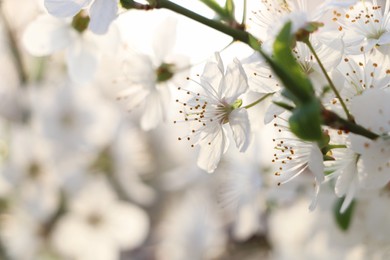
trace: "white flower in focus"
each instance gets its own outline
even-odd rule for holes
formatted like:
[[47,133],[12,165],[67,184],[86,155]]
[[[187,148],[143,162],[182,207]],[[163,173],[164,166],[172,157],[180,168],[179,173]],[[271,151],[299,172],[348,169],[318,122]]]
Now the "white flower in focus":
[[118,7],[118,0],[45,0],[44,2],[45,6],[50,14],[61,18],[74,16],[82,10],[87,8],[90,19],[89,29],[93,32],[97,34],[103,34],[107,32],[110,25],[113,20],[117,17]]
[[294,34],[300,30],[306,28],[309,23],[316,22],[321,23],[324,15],[327,11],[334,7],[347,7],[355,3],[357,0],[347,1],[332,1],[334,0],[318,1],[298,0],[276,1],[262,0],[263,8],[256,12],[253,21],[255,28],[259,27],[262,32],[261,34],[254,32],[263,42],[263,47],[268,52],[272,53],[272,45],[277,35],[286,23],[290,21],[292,24],[291,33]]
[[390,84],[390,62],[389,57],[384,55],[379,52],[370,53],[370,55],[366,54],[359,56],[346,56],[343,61],[339,64],[338,69],[342,74],[345,79],[343,88],[341,90],[341,95],[347,103],[354,97],[363,93],[367,89],[371,88],[380,89],[387,88]]
[[188,58],[172,53],[176,37],[176,20],[172,19],[168,19],[162,23],[156,31],[154,36],[153,45],[154,56],[150,56],[139,53],[131,53],[124,63],[125,67],[124,71],[125,75],[125,79],[128,87],[119,93],[117,99],[125,102],[128,110],[131,111],[139,106],[142,108],[141,127],[145,130],[151,130],[166,119],[170,100],[170,85],[180,86],[185,82],[185,78],[184,74],[189,65]]
[[[200,145],[200,151],[197,162],[199,167],[210,173],[215,170],[222,156],[227,150],[229,142],[226,133],[226,126],[230,125],[236,145],[240,152],[245,152],[250,142],[250,125],[246,108],[242,107],[242,99],[239,98],[248,90],[247,77],[239,61],[236,58],[233,63],[227,67],[226,73],[220,56],[216,52],[216,58],[217,62],[208,62],[205,66],[204,71],[200,78],[201,80],[200,85],[202,94],[189,91],[187,93],[194,96],[189,101],[183,104],[185,120],[191,122],[192,134],[196,140],[191,146]],[[186,137],[187,140],[191,140],[191,137]]]
[[359,155],[350,149],[347,148],[340,152],[336,149],[332,151],[332,155],[336,158],[335,162],[327,169],[333,171],[330,175],[326,176],[327,180],[334,178],[336,178],[335,190],[335,194],[339,197],[345,197],[340,209],[340,213],[344,213],[352,202],[356,195],[358,191],[360,185],[359,180],[359,176],[361,171],[358,165]]
[[387,0],[385,5],[381,5],[375,0],[369,1],[360,1],[355,5],[348,9],[342,9],[339,11],[334,11],[334,16],[333,21],[336,21],[339,25],[339,30],[345,33],[343,39],[346,44],[347,50],[353,53],[369,52],[375,47],[383,45],[388,45],[390,42],[390,10],[389,12],[390,5]]
[[363,186],[367,188],[380,188],[385,186],[390,180],[390,139],[389,135],[390,131],[390,92],[386,89],[368,89],[361,95],[354,97],[351,102],[351,112],[355,118],[356,122],[360,125],[381,136],[374,141],[360,135],[350,134],[351,147],[356,153],[360,154],[360,159],[362,162],[363,168],[363,172],[360,177]]
[[283,124],[273,123],[279,133],[283,132],[283,136],[273,139],[275,143],[275,148],[274,158],[272,161],[276,170],[275,175],[283,179],[277,185],[285,184],[298,176],[306,172],[313,174],[315,181],[315,193],[311,204],[309,207],[312,211],[316,206],[318,193],[321,185],[325,179],[324,170],[323,155],[317,143],[304,141],[299,139],[291,134],[288,126],[284,126]]
[[60,219],[53,233],[53,244],[56,249],[67,258],[89,260],[114,260],[119,259],[120,250],[126,250],[133,249],[141,245],[144,241],[148,233],[149,225],[149,219],[145,212],[140,208],[134,205],[117,200],[113,192],[104,179],[96,179],[86,186],[70,203],[70,211]]

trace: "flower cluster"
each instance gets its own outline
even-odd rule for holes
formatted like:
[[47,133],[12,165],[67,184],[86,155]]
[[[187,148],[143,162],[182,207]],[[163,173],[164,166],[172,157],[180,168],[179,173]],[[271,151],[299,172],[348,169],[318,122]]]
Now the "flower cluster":
[[[300,0],[222,1],[206,0],[192,1],[188,9],[182,1],[154,0],[139,2],[131,0],[33,0],[27,14],[16,17],[13,12],[21,0],[4,0],[0,12],[5,33],[0,37],[0,52],[5,54],[0,72],[6,84],[0,84],[0,259],[227,259],[256,258],[265,255],[273,259],[374,259],[386,259],[390,248],[388,216],[390,167],[390,0]],[[159,9],[168,9],[181,15],[167,13]]]

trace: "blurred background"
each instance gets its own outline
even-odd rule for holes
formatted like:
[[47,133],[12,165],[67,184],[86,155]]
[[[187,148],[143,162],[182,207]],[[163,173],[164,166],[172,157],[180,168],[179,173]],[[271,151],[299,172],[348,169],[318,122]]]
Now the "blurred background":
[[[183,17],[164,10],[142,11],[122,11],[105,35],[99,36],[87,31],[77,32],[70,19],[60,19],[49,16],[40,0],[2,0],[0,4],[0,223],[0,259],[72,259],[89,260],[131,259],[135,260],[258,259],[388,259],[390,252],[388,233],[390,226],[385,224],[390,214],[387,206],[390,198],[385,194],[373,202],[369,196],[358,205],[349,230],[342,230],[336,223],[333,212],[336,199],[324,186],[321,192],[317,209],[313,212],[308,211],[312,193],[312,180],[304,175],[285,185],[277,186],[271,163],[273,156],[273,128],[264,125],[262,115],[267,104],[251,109],[252,144],[244,155],[232,146],[224,156],[217,170],[211,175],[196,167],[197,150],[177,138],[188,134],[188,126],[183,123],[172,123],[180,118],[178,105],[170,101],[166,120],[155,128],[147,131],[141,126],[142,108],[128,110],[128,104],[117,98],[119,93],[129,87],[134,79],[150,80],[142,62],[148,57],[153,61],[156,45],[163,46],[166,35],[162,30],[173,30],[168,40],[175,43],[170,47],[170,53],[181,56],[189,64],[177,75],[178,80],[164,87],[170,88],[172,101],[184,95],[175,88],[186,86],[186,77],[196,78],[202,72],[205,62],[219,50],[226,66],[235,57],[244,60],[253,52],[243,44],[232,43],[229,37]],[[211,19],[215,14],[199,1],[177,0],[179,4]],[[257,1],[248,1],[248,18],[256,9]],[[238,0],[235,8],[239,18],[244,11]],[[257,100],[256,94],[252,93],[246,99]]]

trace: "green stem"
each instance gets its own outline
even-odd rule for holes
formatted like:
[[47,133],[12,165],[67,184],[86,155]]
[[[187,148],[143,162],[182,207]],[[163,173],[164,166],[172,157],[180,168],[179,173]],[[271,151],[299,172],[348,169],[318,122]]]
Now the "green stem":
[[260,103],[270,96],[271,96],[275,93],[269,93],[265,95],[252,103],[245,106],[242,108],[248,109]]
[[348,146],[341,144],[330,144],[326,146],[326,148],[331,149],[348,148],[346,147]]
[[175,12],[185,16],[214,29],[225,34],[230,36],[234,39],[248,44],[251,48],[255,50],[259,50],[261,44],[254,36],[242,29],[236,29],[215,20],[209,19],[183,7],[167,0],[158,0],[156,4],[156,8],[164,8]]
[[348,119],[349,120],[352,122],[354,121],[353,117],[351,115],[348,110],[346,105],[343,100],[340,94],[335,86],[333,82],[330,78],[320,59],[317,54],[311,43],[309,39],[308,39],[303,42],[309,47],[309,48],[315,57],[320,67],[330,86],[332,90],[340,101],[342,107],[345,112]]
[[323,108],[322,111],[322,118],[324,122],[325,125],[332,127],[332,128],[354,133],[368,138],[372,140],[378,139],[379,135],[374,133],[359,125],[355,123],[340,117],[340,116],[333,112]]
[[3,21],[4,27],[8,38],[9,44],[10,49],[13,56],[16,68],[19,78],[21,85],[21,86],[25,86],[25,83],[27,83],[28,79],[22,59],[22,56],[20,52],[18,44],[13,31],[12,31],[11,27],[1,6],[2,2],[0,2],[0,14],[1,18]]
[[162,8],[167,9],[187,17],[198,22],[216,30],[220,32],[230,36],[235,40],[245,43],[249,46],[255,51],[259,51],[261,46],[261,42],[252,35],[250,33],[246,32],[242,25],[237,23],[230,26],[219,21],[207,18],[189,10],[168,0],[152,0],[153,4],[148,5],[140,4],[131,0],[120,0],[121,6],[127,9],[150,10],[156,8]]
[[243,3],[243,13],[242,20],[241,24],[244,25],[246,24],[246,20],[247,6],[247,0],[244,0]]

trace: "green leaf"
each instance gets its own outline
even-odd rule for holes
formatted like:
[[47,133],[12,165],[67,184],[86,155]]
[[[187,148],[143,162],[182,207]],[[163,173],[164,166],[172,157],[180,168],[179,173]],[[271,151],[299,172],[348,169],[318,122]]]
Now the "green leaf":
[[289,119],[290,128],[293,133],[298,137],[304,140],[313,141],[321,141],[323,136],[321,125],[322,121],[321,120],[321,106],[317,100],[314,99],[311,101],[303,104],[293,110],[293,114]]
[[132,0],[120,0],[120,3],[123,8],[127,9],[131,9],[134,3],[134,1]]
[[352,218],[354,211],[355,205],[355,201],[352,201],[351,203],[344,213],[340,213],[340,210],[344,200],[344,198],[341,198],[337,200],[334,207],[334,214],[335,220],[338,226],[344,231],[348,230],[349,227],[351,223]]
[[291,77],[287,78],[281,78],[282,81],[286,88],[290,90],[294,94],[303,102],[307,101],[313,98],[314,94],[314,89],[310,81],[302,70],[301,67],[296,60],[293,54],[291,49],[295,44],[295,40],[294,35],[291,34],[291,29],[292,25],[291,22],[287,22],[276,38],[273,47],[273,53],[275,62]]
[[314,95],[314,89],[310,81],[304,73],[293,55],[291,49],[295,43],[295,39],[291,33],[291,22],[287,22],[282,29],[275,40],[274,45],[273,59],[261,50],[259,51],[270,65],[288,91],[296,97],[293,99],[289,93],[289,97],[295,104],[297,101],[304,102],[310,101]]
[[289,111],[291,111],[295,108],[294,107],[284,102],[274,101],[273,102],[274,104],[285,109]]

